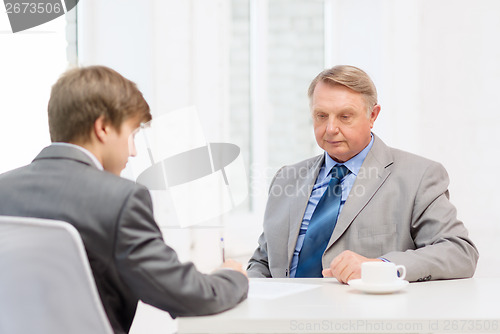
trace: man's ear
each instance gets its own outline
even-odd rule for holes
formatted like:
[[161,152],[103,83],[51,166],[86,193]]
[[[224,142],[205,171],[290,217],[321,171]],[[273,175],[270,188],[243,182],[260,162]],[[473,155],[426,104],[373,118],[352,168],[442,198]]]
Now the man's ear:
[[108,134],[109,134],[110,126],[109,122],[107,121],[103,115],[102,115],[98,117],[94,123],[94,126],[93,131],[96,137],[99,142],[106,142]]
[[378,116],[380,112],[381,108],[382,107],[378,104],[376,104],[372,109],[372,111],[369,118],[370,122],[370,127],[373,128],[374,123]]

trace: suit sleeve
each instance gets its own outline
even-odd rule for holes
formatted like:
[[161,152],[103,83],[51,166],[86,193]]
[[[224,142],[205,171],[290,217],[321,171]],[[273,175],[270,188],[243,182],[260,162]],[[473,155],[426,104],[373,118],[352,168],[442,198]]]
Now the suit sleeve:
[[414,201],[410,231],[416,248],[402,252],[391,252],[382,256],[394,263],[406,265],[408,281],[420,281],[434,279],[446,279],[471,277],[474,273],[478,257],[478,252],[475,246],[468,237],[468,233],[462,222],[458,220],[456,210],[449,200],[448,186],[449,182],[446,170],[439,163],[431,163],[423,174]]
[[136,187],[127,200],[122,210],[117,227],[115,242],[115,258],[120,275],[132,292],[139,299],[146,303],[166,311],[174,317],[214,314],[231,308],[246,298],[248,290],[248,279],[241,273],[231,270],[220,270],[210,275],[200,273],[191,262],[181,264],[175,251],[164,243],[160,230],[153,218],[151,198],[149,192],[144,187]]
[[[267,239],[264,231],[259,238],[258,242],[258,246],[249,261],[247,268],[247,273],[249,277],[256,278],[268,278],[272,277],[270,270],[269,263],[268,250]],[[269,195],[277,178],[284,169],[286,167],[282,167],[275,175],[270,185],[269,190]],[[263,224],[265,226],[271,223],[267,221],[267,212],[269,209],[269,199],[268,201],[266,211]]]
[[254,278],[267,278],[271,277],[271,274],[269,268],[267,249],[267,243],[266,238],[264,233],[262,233],[258,241],[258,247],[250,259],[248,264],[247,271],[248,276]]

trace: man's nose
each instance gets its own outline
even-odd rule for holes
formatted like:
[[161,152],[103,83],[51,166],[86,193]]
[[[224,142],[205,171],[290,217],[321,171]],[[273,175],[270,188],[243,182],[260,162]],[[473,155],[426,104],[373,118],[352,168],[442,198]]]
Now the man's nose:
[[331,133],[337,133],[339,130],[338,125],[334,117],[330,117],[327,122],[326,128],[326,132]]

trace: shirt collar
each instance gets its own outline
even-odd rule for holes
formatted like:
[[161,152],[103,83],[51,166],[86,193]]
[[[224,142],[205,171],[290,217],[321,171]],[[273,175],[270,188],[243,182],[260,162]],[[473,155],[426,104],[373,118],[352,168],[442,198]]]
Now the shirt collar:
[[63,146],[76,148],[84,153],[91,159],[94,164],[99,170],[103,170],[103,167],[101,163],[91,152],[84,148],[78,145],[73,144],[64,142],[54,142],[50,145],[59,146]]
[[333,160],[326,151],[324,152],[325,156],[325,162],[324,166],[325,174],[323,178],[327,176],[329,172],[335,165],[339,164],[343,164],[349,169],[351,173],[357,176],[362,165],[368,153],[373,145],[374,139],[373,133],[371,136],[371,140],[369,144],[359,153],[353,157],[349,160],[343,163],[339,163]]

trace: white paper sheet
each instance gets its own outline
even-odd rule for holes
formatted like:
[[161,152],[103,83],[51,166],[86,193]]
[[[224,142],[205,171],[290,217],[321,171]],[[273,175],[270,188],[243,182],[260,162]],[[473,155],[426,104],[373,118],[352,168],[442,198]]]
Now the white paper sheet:
[[269,282],[265,281],[252,281],[251,279],[249,286],[249,290],[248,299],[275,299],[295,294],[314,289],[320,287],[320,285],[313,284],[273,282],[270,279]]

